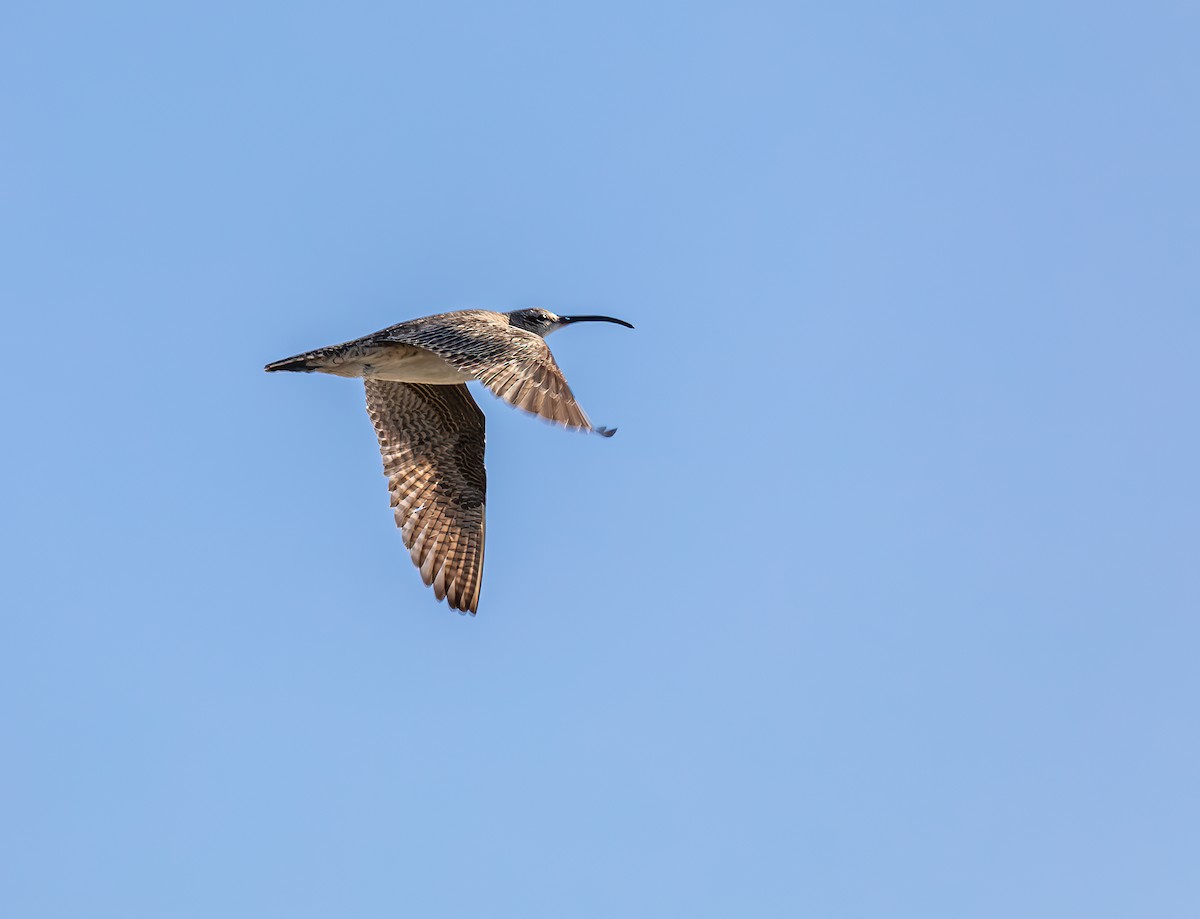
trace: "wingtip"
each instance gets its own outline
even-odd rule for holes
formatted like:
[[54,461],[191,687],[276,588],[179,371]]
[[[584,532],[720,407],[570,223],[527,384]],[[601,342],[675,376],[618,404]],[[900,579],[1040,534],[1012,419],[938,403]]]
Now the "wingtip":
[[600,435],[606,438],[610,438],[617,432],[617,428],[609,428],[601,426],[592,428],[592,432]]

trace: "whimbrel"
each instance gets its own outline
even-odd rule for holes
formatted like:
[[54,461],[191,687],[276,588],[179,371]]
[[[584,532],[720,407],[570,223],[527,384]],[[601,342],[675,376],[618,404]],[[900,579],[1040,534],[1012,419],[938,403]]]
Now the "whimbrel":
[[616,430],[593,426],[573,396],[543,337],[575,321],[606,321],[633,328],[629,323],[606,316],[560,316],[536,307],[504,313],[479,310],[450,312],[404,322],[360,338],[267,364],[265,371],[303,371],[364,378],[367,409],[377,432],[396,522],[426,585],[460,613],[477,613],[484,552],[486,481],[484,462],[485,418],[465,384],[478,379],[497,396],[519,408],[566,427],[611,436]]

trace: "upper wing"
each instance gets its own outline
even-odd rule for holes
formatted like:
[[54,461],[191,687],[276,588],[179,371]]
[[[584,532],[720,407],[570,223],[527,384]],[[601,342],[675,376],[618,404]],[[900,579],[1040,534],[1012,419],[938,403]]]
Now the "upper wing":
[[370,380],[365,381],[367,408],[377,433],[397,524],[425,583],[432,586],[438,599],[445,599],[452,608],[474,614],[478,607],[484,551],[486,484],[484,461],[485,420],[465,385],[430,385]]
[[[454,322],[433,323],[428,320],[401,324],[383,333],[387,339],[424,348],[436,354],[458,369],[480,380],[496,395],[513,405],[568,428],[593,430],[586,414],[578,404],[543,338],[535,334],[498,321],[500,315],[481,311],[463,311],[453,314]],[[596,429],[598,433],[610,433],[604,429]]]

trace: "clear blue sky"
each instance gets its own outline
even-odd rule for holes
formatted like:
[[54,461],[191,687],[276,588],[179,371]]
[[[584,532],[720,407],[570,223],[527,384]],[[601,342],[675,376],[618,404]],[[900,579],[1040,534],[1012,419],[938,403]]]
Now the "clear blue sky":
[[[1192,917],[1199,915],[1200,377],[1200,71],[1194,3],[666,4],[62,3],[13,0],[0,13],[0,298],[5,310],[3,615],[0,619],[0,914],[15,917],[443,916]],[[639,327],[577,326],[550,339],[570,382],[596,423],[621,427],[612,441],[563,433],[478,394],[489,419],[489,544],[481,612],[474,621],[445,610],[420,583],[393,526],[376,446],[357,381],[262,374],[264,362],[442,309],[532,307],[622,316]]]

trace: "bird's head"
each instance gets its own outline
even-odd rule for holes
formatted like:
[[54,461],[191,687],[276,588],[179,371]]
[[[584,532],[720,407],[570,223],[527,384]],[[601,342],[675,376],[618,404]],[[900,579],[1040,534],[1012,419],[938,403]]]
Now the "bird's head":
[[511,325],[544,337],[550,333],[568,324],[584,321],[603,321],[615,323],[633,329],[632,325],[625,321],[605,316],[588,315],[582,316],[560,316],[542,308],[528,308],[507,313]]

